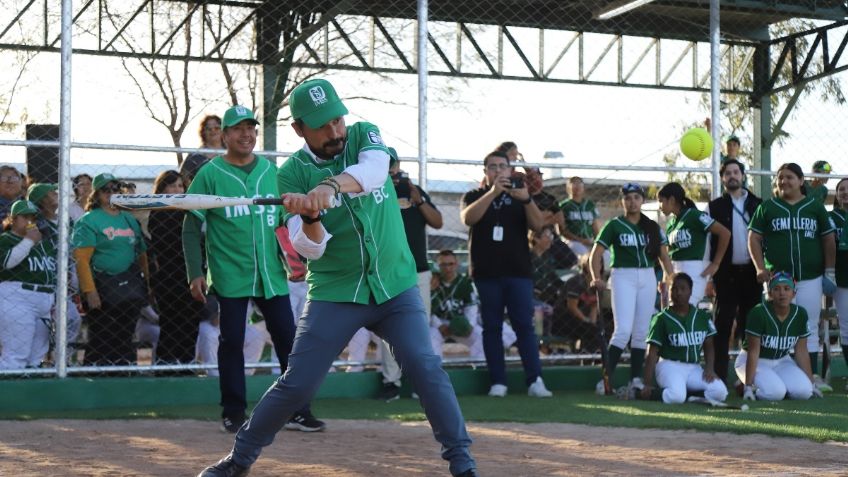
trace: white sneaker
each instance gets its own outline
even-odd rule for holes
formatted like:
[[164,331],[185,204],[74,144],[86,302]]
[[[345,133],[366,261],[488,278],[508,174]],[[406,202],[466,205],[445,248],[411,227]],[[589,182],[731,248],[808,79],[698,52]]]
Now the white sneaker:
[[824,393],[825,392],[829,393],[833,392],[833,388],[823,379],[818,375],[813,375],[813,385],[819,390]]
[[553,393],[546,388],[544,383],[541,377],[539,376],[534,383],[531,384],[528,389],[528,396],[535,397],[552,397]]
[[506,397],[508,389],[507,386],[500,384],[495,384],[491,386],[487,396],[496,397]]
[[605,391],[604,382],[602,378],[596,385],[595,391],[597,395],[602,395],[602,396],[606,394]]
[[644,388],[644,384],[642,379],[638,377],[634,377],[631,381],[630,383],[630,387],[636,390],[641,390]]

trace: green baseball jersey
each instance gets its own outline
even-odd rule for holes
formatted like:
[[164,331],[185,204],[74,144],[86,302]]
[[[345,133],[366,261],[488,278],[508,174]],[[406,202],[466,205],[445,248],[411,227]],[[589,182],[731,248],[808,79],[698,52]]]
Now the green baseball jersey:
[[567,199],[558,204],[564,215],[566,229],[580,238],[594,238],[594,232],[592,225],[600,216],[595,205],[591,200],[585,199],[581,202],[576,202],[571,199]]
[[[280,224],[282,210],[280,206],[246,205],[191,211],[195,216],[206,222],[206,253],[208,268],[208,284],[215,294],[226,297],[268,297],[288,295],[288,286],[275,231]],[[217,156],[201,168],[186,193],[215,195],[231,197],[272,198],[279,197],[276,179],[277,167],[270,161],[257,155],[253,169],[240,167],[229,163],[221,156]]]
[[[307,261],[308,298],[312,300],[368,304],[371,296],[379,305],[417,284],[416,266],[408,245],[395,190],[387,169],[384,185],[366,194],[338,194],[322,218],[322,224],[332,236],[321,258]],[[360,152],[374,150],[388,152],[375,125],[365,122],[359,122],[347,127],[347,140],[343,152],[331,160],[318,160],[302,149],[293,154],[279,169],[278,184],[281,193],[307,193],[325,178],[341,174],[348,167],[358,163]],[[286,213],[285,221],[292,215]]]
[[139,223],[130,213],[122,211],[115,215],[111,214],[99,207],[86,213],[75,223],[71,239],[73,248],[86,247],[95,247],[91,260],[92,269],[96,272],[103,272],[114,275],[126,271],[142,252],[146,251],[146,246]]
[[[601,230],[595,241],[611,251],[611,268],[653,268],[654,264],[647,255],[647,246],[648,240],[647,236],[637,224],[632,224],[623,216],[619,216],[608,221]],[[667,241],[664,233],[660,230],[661,244],[666,245]]]
[[822,204],[814,199],[807,197],[794,204],[789,204],[779,198],[773,198],[765,201],[759,205],[749,224],[750,230],[762,235],[764,244],[765,265],[769,270],[791,272],[795,280],[808,280],[822,275],[824,258],[820,238],[834,232],[834,227],[826,210]]
[[652,317],[647,337],[647,342],[652,343],[660,347],[660,358],[689,363],[700,363],[701,353],[705,339],[716,334],[716,329],[709,315],[696,307],[690,306],[687,316],[681,316],[674,313],[669,306]]
[[836,270],[836,278],[837,286],[844,288],[848,288],[848,249],[843,245],[846,241],[846,236],[843,231],[846,225],[846,220],[848,220],[848,212],[834,206],[834,209],[829,213],[837,234]]
[[[48,240],[41,240],[32,247],[26,257],[15,266],[10,268],[7,266],[11,250],[21,242],[24,238],[11,232],[5,232],[0,237],[0,281],[14,281],[39,285],[56,285],[56,247]],[[12,312],[4,309],[3,313]]]
[[464,309],[469,306],[476,305],[478,301],[477,295],[472,281],[467,275],[459,275],[451,283],[447,284],[440,282],[439,286],[431,291],[431,308],[432,314],[441,319],[446,320],[450,320],[457,316],[463,315]]
[[790,304],[789,315],[781,322],[775,313],[771,302],[767,301],[756,305],[749,313],[746,320],[746,337],[743,343],[743,349],[748,350],[748,335],[760,337],[760,358],[769,359],[780,359],[792,352],[799,338],[805,338],[811,335],[807,328],[808,315],[804,309],[794,304]]
[[821,204],[825,204],[828,194],[828,189],[825,184],[821,184],[817,186],[813,186],[809,181],[805,181],[805,185],[807,189],[806,197],[812,198],[816,200]]
[[667,223],[667,234],[669,245],[669,254],[672,261],[693,260],[702,260],[706,258],[707,245],[709,236],[709,229],[715,221],[709,215],[694,208],[687,208],[681,212],[680,217],[672,216]]

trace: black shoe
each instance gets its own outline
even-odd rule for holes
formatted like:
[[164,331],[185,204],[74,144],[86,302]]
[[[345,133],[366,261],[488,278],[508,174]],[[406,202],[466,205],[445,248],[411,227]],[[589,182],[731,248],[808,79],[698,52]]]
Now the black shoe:
[[249,473],[249,467],[242,467],[233,462],[230,455],[229,455],[212,466],[208,467],[201,472],[197,477],[246,477]]
[[325,423],[315,418],[309,410],[305,412],[297,412],[292,417],[283,427],[288,430],[307,432],[318,432],[323,431],[326,427]]
[[237,432],[246,420],[246,416],[242,416],[239,418],[226,417],[223,417],[220,429],[223,432],[234,434]]
[[389,402],[400,399],[400,387],[392,383],[384,383],[382,389],[376,398],[385,402]]
[[472,468],[467,470],[462,473],[457,475],[456,477],[478,477],[478,472],[477,474],[476,469]]

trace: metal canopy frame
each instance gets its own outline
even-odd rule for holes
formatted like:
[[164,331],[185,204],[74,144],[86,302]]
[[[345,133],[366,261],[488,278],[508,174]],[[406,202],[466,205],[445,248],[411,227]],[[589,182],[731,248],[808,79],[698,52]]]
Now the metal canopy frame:
[[[609,2],[598,0],[559,1],[539,0],[517,4],[513,2],[430,2],[430,24],[443,33],[428,35],[434,53],[428,74],[478,79],[499,79],[662,89],[705,92],[709,90],[709,55],[698,53],[707,51],[706,8],[699,0],[658,1],[609,21],[592,20],[591,13]],[[187,0],[85,0],[74,13],[76,54],[254,65],[270,65],[294,53],[294,67],[402,74],[416,74],[415,49],[408,39],[414,37],[415,1],[391,2],[356,0],[327,1],[305,0],[297,3],[298,11],[317,12],[314,23],[304,26],[297,37],[275,47],[277,54],[267,54],[269,48],[247,45],[260,26],[263,9],[288,9],[292,3],[255,0],[209,0],[195,3]],[[729,0],[722,3],[723,61],[727,66],[721,87],[723,93],[762,96],[802,86],[807,82],[848,69],[844,52],[848,39],[845,2],[812,0],[780,1]],[[58,52],[58,19],[48,7],[49,0],[29,0],[6,25],[0,25],[0,49]],[[760,38],[769,23],[797,16],[835,21],[820,28],[777,39]],[[757,50],[780,51],[776,61],[769,62],[766,82],[755,87],[753,59]],[[191,25],[202,33],[188,54],[174,55],[172,46]],[[39,19],[41,34],[23,38],[13,35],[15,25],[27,19],[32,23]],[[162,31],[160,13],[176,6],[183,10],[179,20],[172,18],[171,27]],[[124,37],[127,31],[146,32],[146,41],[131,45]],[[789,82],[780,78],[784,68],[792,68]],[[805,52],[797,48],[802,39],[811,45]]]

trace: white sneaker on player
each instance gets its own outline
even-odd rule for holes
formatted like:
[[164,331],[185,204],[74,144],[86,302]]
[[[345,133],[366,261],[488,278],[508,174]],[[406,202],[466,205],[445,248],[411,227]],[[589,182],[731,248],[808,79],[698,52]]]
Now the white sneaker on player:
[[597,395],[605,395],[604,380],[603,382],[603,379],[596,384],[595,391]]
[[640,391],[644,388],[644,384],[642,379],[638,377],[633,377],[630,383],[630,387],[638,391]]
[[552,397],[553,393],[547,389],[541,377],[539,376],[534,383],[531,384],[528,389],[528,396],[545,398],[546,397]]
[[495,384],[490,387],[489,393],[488,391],[488,396],[495,397],[506,397],[508,389],[507,386],[500,384]]
[[833,388],[823,379],[818,375],[813,375],[813,385],[819,390],[824,393],[828,393],[833,392]]

